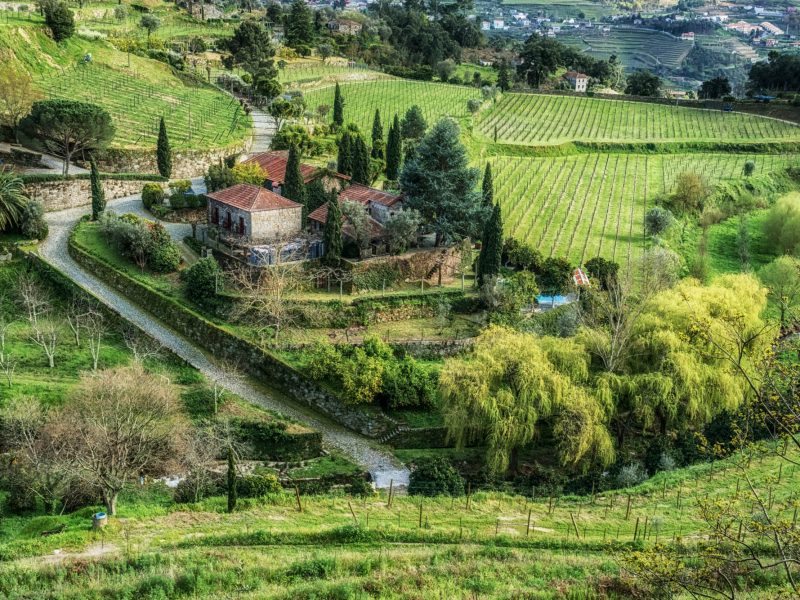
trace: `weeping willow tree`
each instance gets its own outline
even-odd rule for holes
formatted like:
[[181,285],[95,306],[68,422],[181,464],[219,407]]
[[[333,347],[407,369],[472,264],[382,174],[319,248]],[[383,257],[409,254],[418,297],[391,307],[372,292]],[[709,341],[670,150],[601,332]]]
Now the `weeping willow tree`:
[[473,442],[485,444],[487,448],[487,464],[492,472],[501,473],[515,469],[519,449],[533,441],[545,419],[551,422],[558,440],[557,448],[562,465],[573,467],[588,459],[609,465],[614,455],[612,443],[605,425],[606,411],[600,400],[583,385],[588,381],[589,373],[586,351],[570,340],[541,338],[500,327],[490,327],[477,339],[473,352],[466,357],[447,360],[440,377],[442,410],[449,437],[460,447]]
[[[704,425],[720,412],[735,410],[750,394],[745,375],[755,373],[769,351],[775,337],[770,325],[761,318],[766,302],[766,292],[752,276],[740,274],[720,277],[707,287],[690,279],[652,296],[645,302],[637,319],[630,324],[625,351],[617,354],[613,369],[603,369],[594,382],[599,396],[611,400],[615,407],[614,421],[617,427],[617,443],[622,444],[623,433],[635,423],[643,429],[665,434],[668,430]],[[606,326],[595,322],[579,332],[578,339],[595,358],[594,364],[606,366],[607,346],[613,336],[613,324]]]

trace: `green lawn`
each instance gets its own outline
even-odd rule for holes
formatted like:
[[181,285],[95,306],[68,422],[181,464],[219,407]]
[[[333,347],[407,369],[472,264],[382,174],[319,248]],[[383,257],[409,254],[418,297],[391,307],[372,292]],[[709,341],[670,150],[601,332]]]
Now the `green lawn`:
[[[619,548],[631,543],[638,528],[637,548],[680,539],[691,548],[708,530],[698,511],[698,501],[734,502],[747,511],[752,503],[734,458],[659,474],[637,487],[584,497],[566,496],[551,499],[544,489],[526,497],[473,490],[468,506],[465,498],[420,498],[395,495],[389,507],[386,495],[363,499],[333,494],[301,497],[302,513],[292,493],[240,501],[236,513],[225,515],[225,498],[216,497],[191,506],[171,505],[162,487],[140,489],[120,502],[120,519],[113,520],[101,536],[89,531],[90,508],[72,515],[31,519],[13,518],[0,521],[0,553],[8,557],[50,554],[55,547],[63,549],[59,559],[28,559],[23,563],[0,563],[0,593],[15,599],[45,587],[52,593],[74,598],[76,594],[154,596],[152,590],[175,590],[204,597],[289,598],[513,597],[521,589],[537,598],[595,598],[602,577],[608,586],[619,573]],[[791,520],[798,483],[792,467],[773,454],[755,454],[747,472],[754,487],[762,493],[771,488],[772,514]],[[751,598],[769,598],[781,595],[781,571],[772,571],[755,580],[740,579],[741,592]],[[99,555],[88,570],[73,568],[87,559],[76,553],[90,548]],[[67,525],[64,533],[44,538],[38,534],[59,524]],[[419,451],[398,451],[409,459],[421,455]]]

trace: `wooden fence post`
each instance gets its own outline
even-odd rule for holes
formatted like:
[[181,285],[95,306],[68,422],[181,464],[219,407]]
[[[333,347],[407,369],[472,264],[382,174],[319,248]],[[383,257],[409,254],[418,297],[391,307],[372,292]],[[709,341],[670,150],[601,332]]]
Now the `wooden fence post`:
[[298,512],[302,512],[302,507],[300,498],[300,494],[298,486],[295,486],[296,500]]
[[[528,537],[530,533],[531,527],[531,515],[532,511],[533,510],[529,509],[528,514],[526,532],[526,537]],[[797,509],[795,509],[795,521],[796,519]]]

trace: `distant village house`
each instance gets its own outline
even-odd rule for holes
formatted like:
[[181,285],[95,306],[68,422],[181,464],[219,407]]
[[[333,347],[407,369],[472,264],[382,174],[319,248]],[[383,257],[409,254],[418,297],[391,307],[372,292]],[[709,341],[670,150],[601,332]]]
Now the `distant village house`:
[[569,71],[562,77],[568,82],[575,92],[586,92],[588,88],[589,76],[584,74],[573,71]]

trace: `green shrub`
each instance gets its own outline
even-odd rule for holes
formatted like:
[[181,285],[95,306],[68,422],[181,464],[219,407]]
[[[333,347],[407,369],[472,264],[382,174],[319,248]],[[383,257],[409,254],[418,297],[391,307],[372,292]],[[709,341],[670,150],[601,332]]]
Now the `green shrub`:
[[159,185],[155,183],[148,183],[143,186],[142,193],[142,202],[144,207],[149,210],[154,206],[163,204],[163,202],[165,195],[163,188]]
[[272,473],[256,473],[242,477],[237,484],[238,493],[240,497],[249,498],[261,497],[266,495],[280,493],[283,489],[276,475]]
[[322,557],[296,563],[290,566],[287,572],[287,576],[303,579],[319,579],[328,578],[334,575],[338,569],[338,565],[336,559],[332,557]]
[[154,271],[158,273],[168,273],[176,271],[180,265],[181,259],[180,251],[174,243],[155,245],[149,254],[148,263],[149,267]]
[[421,461],[411,473],[408,491],[410,495],[434,496],[441,495],[459,496],[464,494],[464,479],[447,459],[437,457]]
[[201,306],[208,306],[216,302],[217,298],[217,280],[221,276],[222,272],[218,264],[214,258],[209,256],[198,260],[195,264],[181,272],[181,278],[184,283],[184,293],[189,300]]
[[20,219],[20,226],[21,232],[27,239],[44,240],[49,232],[49,227],[44,217],[44,211],[41,203],[34,201],[29,201],[24,207]]

